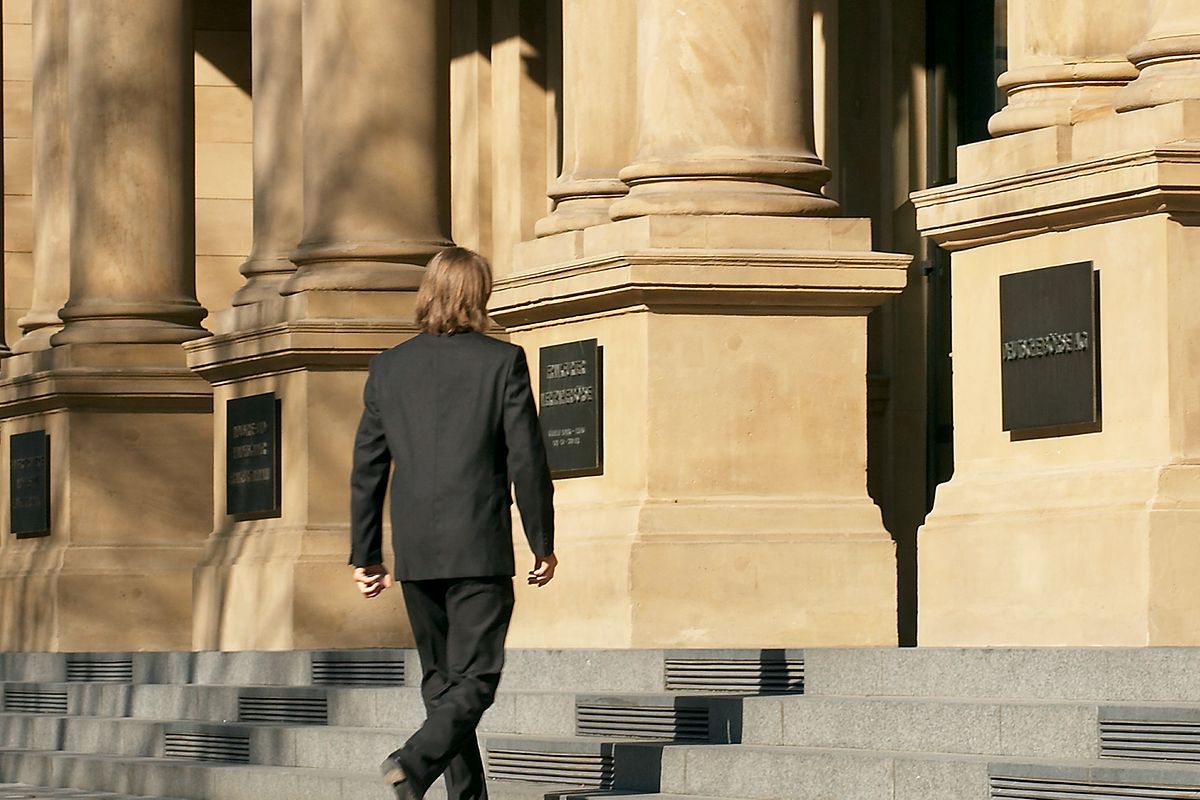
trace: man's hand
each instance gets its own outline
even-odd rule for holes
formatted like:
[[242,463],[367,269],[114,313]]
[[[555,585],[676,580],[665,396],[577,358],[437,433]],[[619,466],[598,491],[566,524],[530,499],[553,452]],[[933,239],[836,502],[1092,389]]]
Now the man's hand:
[[544,557],[535,557],[535,562],[534,567],[528,574],[527,583],[539,587],[546,585],[553,578],[558,561],[554,554],[550,554]]
[[361,594],[366,598],[373,598],[377,596],[385,589],[393,586],[393,579],[382,564],[363,567],[355,567],[354,572],[354,579]]

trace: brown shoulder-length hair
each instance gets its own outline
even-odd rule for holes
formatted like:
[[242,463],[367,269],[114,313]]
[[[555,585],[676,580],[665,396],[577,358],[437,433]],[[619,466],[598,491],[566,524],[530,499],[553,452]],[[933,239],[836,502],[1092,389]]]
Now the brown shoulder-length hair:
[[492,275],[490,265],[484,257],[466,248],[450,247],[439,251],[428,264],[416,297],[416,317],[418,325],[423,332],[439,335],[470,331],[484,332],[490,324],[486,308],[492,289]]

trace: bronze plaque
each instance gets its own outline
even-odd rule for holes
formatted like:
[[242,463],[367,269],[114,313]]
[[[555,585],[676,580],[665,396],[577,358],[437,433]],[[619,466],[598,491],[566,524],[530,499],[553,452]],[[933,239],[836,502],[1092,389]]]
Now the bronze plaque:
[[280,413],[279,402],[273,392],[228,400],[226,408],[226,468],[227,514],[243,519],[277,517],[281,515]]
[[602,350],[595,339],[591,339],[540,348],[540,420],[546,439],[548,460],[553,477],[560,478],[603,474],[603,453]]
[[10,531],[19,537],[45,536],[50,533],[51,516],[49,438],[45,430],[30,431],[10,436]]
[[1099,423],[1099,385],[1097,280],[1091,262],[1081,262],[1000,276],[1000,299],[1001,339],[999,349],[1002,382],[1003,430],[1017,431]]

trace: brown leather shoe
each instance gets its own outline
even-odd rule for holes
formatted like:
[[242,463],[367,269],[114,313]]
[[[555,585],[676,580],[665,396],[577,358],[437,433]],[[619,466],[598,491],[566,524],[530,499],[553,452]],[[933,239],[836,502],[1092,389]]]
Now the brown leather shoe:
[[397,800],[420,800],[420,796],[416,792],[403,767],[393,754],[384,759],[379,768],[385,781],[392,786]]

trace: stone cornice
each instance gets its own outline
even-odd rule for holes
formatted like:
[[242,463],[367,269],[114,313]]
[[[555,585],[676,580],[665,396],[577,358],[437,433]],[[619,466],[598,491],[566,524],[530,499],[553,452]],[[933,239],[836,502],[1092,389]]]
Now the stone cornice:
[[864,314],[904,287],[911,256],[864,251],[803,251],[777,250],[657,248],[584,257],[556,266],[498,280],[492,299],[491,315],[509,329],[535,326],[567,318],[623,310],[651,309],[663,313],[713,313]]
[[0,418],[7,419],[28,414],[59,410],[82,408],[128,412],[177,412],[210,413],[212,408],[211,388],[186,370],[168,369],[108,369],[89,367],[77,367],[36,372],[14,376],[0,382]]
[[1184,216],[1200,213],[1200,143],[1179,143],[1052,166],[1009,177],[925,190],[912,194],[921,233],[951,251],[1048,232],[1161,213]]
[[187,368],[179,345],[76,345],[55,346],[49,349],[15,356],[5,360],[0,385],[0,420],[29,414],[81,408],[126,412],[210,413],[212,408],[212,389]]
[[185,344],[188,365],[195,373],[214,385],[252,376],[260,376],[298,370],[331,370],[364,369],[375,354],[418,332],[413,323],[394,320],[309,319],[283,322],[252,330],[229,332]]

